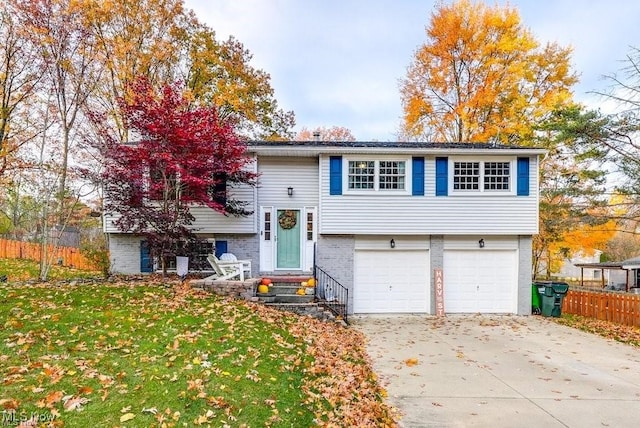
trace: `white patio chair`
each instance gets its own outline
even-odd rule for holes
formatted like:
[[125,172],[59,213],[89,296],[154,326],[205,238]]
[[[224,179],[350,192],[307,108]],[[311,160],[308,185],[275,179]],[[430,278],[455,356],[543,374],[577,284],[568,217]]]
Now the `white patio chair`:
[[231,264],[240,263],[243,274],[243,278],[251,278],[251,260],[238,260],[236,256],[232,253],[223,253],[220,257],[218,261],[219,264],[223,264],[227,263]]
[[214,270],[216,274],[206,278],[214,281],[231,280],[236,280],[244,281],[244,272],[242,267],[242,263],[238,261],[234,262],[229,261],[223,262],[218,259],[215,255],[212,254],[207,256],[207,260]]

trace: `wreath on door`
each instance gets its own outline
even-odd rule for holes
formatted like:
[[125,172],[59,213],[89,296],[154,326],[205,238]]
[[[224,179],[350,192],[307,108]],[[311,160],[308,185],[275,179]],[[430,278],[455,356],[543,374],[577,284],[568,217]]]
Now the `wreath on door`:
[[297,221],[296,218],[296,212],[292,210],[285,210],[279,215],[278,220],[279,224],[283,229],[287,230],[295,227]]

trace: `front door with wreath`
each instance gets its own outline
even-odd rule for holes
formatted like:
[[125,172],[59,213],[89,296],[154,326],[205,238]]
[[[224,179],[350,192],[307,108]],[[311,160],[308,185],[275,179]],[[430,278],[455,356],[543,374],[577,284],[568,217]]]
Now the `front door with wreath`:
[[277,234],[276,257],[276,269],[301,269],[301,243],[300,210],[292,210],[277,210]]

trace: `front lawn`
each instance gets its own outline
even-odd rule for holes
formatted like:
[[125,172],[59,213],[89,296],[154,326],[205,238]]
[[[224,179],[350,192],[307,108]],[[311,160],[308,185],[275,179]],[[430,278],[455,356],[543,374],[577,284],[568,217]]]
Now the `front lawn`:
[[36,418],[43,425],[72,427],[157,426],[305,427],[314,425],[351,426],[394,426],[392,410],[383,403],[383,390],[379,387],[366,355],[363,336],[355,330],[269,309],[261,305],[217,297],[201,291],[175,285],[118,283],[95,285],[5,285],[0,287],[0,376],[3,380],[0,395],[3,425]]
[[[39,277],[39,263],[35,261],[23,259],[12,259],[0,258],[0,276],[5,276],[9,282],[29,280],[37,280]],[[71,280],[96,278],[100,278],[100,273],[95,271],[89,271],[54,265],[52,265],[49,274],[49,280]]]
[[623,343],[638,347],[640,344],[640,328],[632,326],[627,326],[615,323],[577,315],[563,313],[562,316],[557,318],[554,317],[548,318],[555,322],[575,328],[594,334]]

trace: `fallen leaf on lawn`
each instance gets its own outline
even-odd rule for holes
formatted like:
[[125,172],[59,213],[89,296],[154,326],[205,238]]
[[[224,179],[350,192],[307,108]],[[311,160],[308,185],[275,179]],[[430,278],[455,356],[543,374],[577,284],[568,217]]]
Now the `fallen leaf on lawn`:
[[84,387],[80,387],[78,391],[79,394],[90,394],[93,392],[93,388],[92,388],[88,386],[82,386]]
[[410,367],[414,366],[418,364],[418,359],[414,358],[410,358],[404,361],[407,366]]
[[72,410],[80,411],[84,410],[82,406],[89,402],[90,400],[84,397],[73,396],[68,395],[62,398],[64,402],[64,407],[65,411],[74,411]]
[[194,421],[194,422],[196,425],[200,425],[204,424],[208,422],[208,417],[205,415],[199,415]]
[[47,395],[46,399],[45,400],[47,405],[51,405],[56,403],[60,401],[64,395],[65,394],[61,391],[54,391]]
[[154,415],[158,413],[158,409],[155,407],[151,407],[153,408],[143,408],[141,412],[144,413],[149,413]]
[[120,418],[120,422],[125,422],[133,419],[136,416],[132,413],[124,413]]
[[19,407],[19,403],[17,400],[13,399],[0,399],[0,406],[7,410],[14,410],[18,408]]

